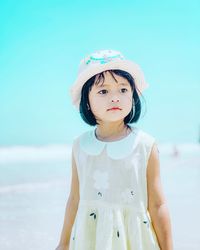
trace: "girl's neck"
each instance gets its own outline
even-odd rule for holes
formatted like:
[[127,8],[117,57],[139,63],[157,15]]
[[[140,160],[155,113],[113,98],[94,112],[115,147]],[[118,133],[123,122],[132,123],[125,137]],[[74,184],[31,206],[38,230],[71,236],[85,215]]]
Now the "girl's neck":
[[121,139],[127,136],[131,131],[131,127],[123,123],[118,124],[108,123],[109,124],[98,125],[95,131],[96,137],[101,140],[116,140]]

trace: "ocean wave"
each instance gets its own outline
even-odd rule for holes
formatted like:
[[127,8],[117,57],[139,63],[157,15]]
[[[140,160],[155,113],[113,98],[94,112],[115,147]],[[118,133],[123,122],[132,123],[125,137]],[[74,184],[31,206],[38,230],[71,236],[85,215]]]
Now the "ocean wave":
[[29,162],[36,162],[57,161],[65,161],[71,158],[71,145],[54,145],[34,146],[29,146],[17,145],[19,146],[0,147],[0,164],[7,163]]
[[47,182],[41,182],[23,183],[10,185],[0,186],[0,194],[15,193],[28,193],[37,191],[46,190],[53,188],[65,187],[67,185],[66,181],[51,181]]
[[[71,145],[53,144],[54,145],[34,146],[19,146],[0,147],[0,164],[10,163],[33,162],[45,162],[54,161],[56,162],[69,160],[71,157]],[[172,156],[182,155],[186,156],[189,155],[196,156],[200,156],[200,144],[196,143],[174,144],[176,143],[158,143],[159,151],[161,155]]]

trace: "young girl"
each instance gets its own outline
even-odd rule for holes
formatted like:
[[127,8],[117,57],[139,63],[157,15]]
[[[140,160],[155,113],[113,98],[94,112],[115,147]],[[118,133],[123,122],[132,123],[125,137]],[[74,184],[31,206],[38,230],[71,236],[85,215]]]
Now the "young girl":
[[101,50],[93,53],[81,61],[78,76],[71,90],[73,104],[77,107],[83,120],[95,128],[87,131],[76,137],[73,142],[72,153],[72,174],[71,189],[67,204],[63,228],[59,245],[56,250],[173,250],[170,220],[165,198],[162,189],[160,177],[158,148],[155,138],[132,124],[137,122],[141,113],[141,105],[140,98],[141,92],[149,86],[145,81],[144,76],[139,66],[133,62],[125,59],[121,52],[110,50]]

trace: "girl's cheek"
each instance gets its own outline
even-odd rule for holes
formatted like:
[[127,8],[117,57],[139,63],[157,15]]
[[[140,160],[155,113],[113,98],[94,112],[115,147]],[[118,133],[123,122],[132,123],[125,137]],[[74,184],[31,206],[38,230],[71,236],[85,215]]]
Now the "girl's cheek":
[[123,98],[125,100],[132,101],[132,95],[128,94],[127,95],[123,95],[121,98]]

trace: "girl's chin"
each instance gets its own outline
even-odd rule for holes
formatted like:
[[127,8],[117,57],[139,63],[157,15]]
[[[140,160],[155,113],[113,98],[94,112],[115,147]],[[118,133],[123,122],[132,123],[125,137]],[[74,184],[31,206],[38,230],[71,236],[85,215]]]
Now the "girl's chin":
[[113,122],[123,120],[125,120],[123,119],[127,116],[109,116],[111,117],[106,117],[106,119],[104,118],[105,121],[109,122]]
[[124,118],[130,113],[122,113],[122,111],[121,110],[117,110],[115,111],[107,111],[107,113],[103,114],[101,115],[103,116],[97,116],[99,121],[112,122],[121,121],[119,120],[124,120]]

